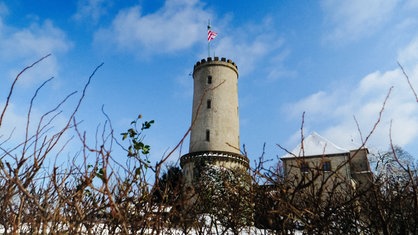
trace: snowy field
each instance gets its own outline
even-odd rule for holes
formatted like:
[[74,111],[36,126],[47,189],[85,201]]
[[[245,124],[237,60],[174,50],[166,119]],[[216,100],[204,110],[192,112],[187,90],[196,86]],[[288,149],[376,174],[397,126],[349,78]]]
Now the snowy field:
[[[143,234],[154,234],[177,235],[188,234],[192,235],[205,234],[211,234],[216,235],[218,234],[231,235],[235,234],[231,231],[226,231],[220,226],[213,226],[209,231],[205,229],[199,230],[190,230],[186,232],[179,229],[164,229],[156,231],[152,229],[148,229],[140,233]],[[105,235],[118,234],[122,232],[119,230],[110,232],[105,224],[99,224],[90,229],[90,234],[86,227],[83,226],[80,230],[81,230],[80,234],[86,234]],[[262,235],[275,234],[271,231],[266,229],[260,229],[253,227],[248,227],[241,230],[239,234],[246,235]],[[49,225],[44,231],[40,230],[37,231],[31,230],[30,226],[23,225],[21,229],[16,233],[21,234],[29,234],[38,233],[51,234],[51,226]],[[65,233],[69,229],[65,227],[67,226],[62,226],[54,231],[57,232],[61,231]],[[4,227],[0,227],[0,234],[7,234],[11,233],[11,230],[6,231]],[[295,231],[291,234],[301,235],[304,233],[301,231]]]

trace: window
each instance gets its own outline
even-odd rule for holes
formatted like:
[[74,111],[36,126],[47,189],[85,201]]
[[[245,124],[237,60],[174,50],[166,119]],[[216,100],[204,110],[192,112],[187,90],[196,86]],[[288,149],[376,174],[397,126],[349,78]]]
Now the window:
[[300,166],[300,169],[302,173],[308,173],[309,169],[309,164],[305,162],[302,162]]
[[329,161],[325,161],[324,163],[323,161],[322,170],[325,171],[331,171],[331,162]]
[[208,76],[207,81],[208,84],[212,84],[212,76]]
[[206,141],[210,141],[210,130],[206,130]]
[[207,101],[207,109],[211,109],[211,101],[209,98]]

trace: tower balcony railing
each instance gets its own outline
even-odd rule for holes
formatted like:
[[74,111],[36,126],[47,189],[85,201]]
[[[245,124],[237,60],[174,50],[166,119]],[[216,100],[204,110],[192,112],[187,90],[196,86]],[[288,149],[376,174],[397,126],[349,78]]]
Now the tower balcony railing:
[[183,155],[180,159],[180,166],[182,167],[186,164],[190,162],[204,161],[211,162],[221,161],[222,162],[233,162],[238,163],[246,167],[249,167],[249,159],[245,156],[241,154],[231,152],[223,151],[201,151],[199,152],[194,152]]

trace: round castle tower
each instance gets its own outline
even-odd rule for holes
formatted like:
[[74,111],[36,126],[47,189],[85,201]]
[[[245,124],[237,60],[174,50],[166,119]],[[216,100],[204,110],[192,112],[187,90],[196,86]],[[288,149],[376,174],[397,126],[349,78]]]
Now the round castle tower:
[[190,140],[189,153],[181,157],[180,164],[187,181],[191,182],[197,173],[196,164],[202,162],[225,167],[231,169],[236,168],[247,169],[249,165],[249,159],[240,153],[239,132],[238,88],[238,69],[235,63],[228,59],[215,57],[214,58],[208,57],[207,59],[203,59],[195,64],[193,72],[194,86],[192,121]]

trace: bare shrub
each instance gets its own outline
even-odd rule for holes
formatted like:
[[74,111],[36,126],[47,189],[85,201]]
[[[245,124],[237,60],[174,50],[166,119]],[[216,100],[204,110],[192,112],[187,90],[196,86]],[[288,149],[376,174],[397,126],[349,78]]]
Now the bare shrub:
[[[125,133],[114,133],[111,121],[103,110],[104,124],[96,128],[95,140],[89,140],[86,131],[81,130],[76,117],[92,78],[102,65],[94,69],[80,93],[74,92],[62,97],[55,106],[43,114],[36,123],[33,118],[32,109],[36,103],[37,96],[52,79],[47,80],[35,90],[26,113],[25,133],[23,138],[4,132],[4,121],[18,81],[23,73],[47,59],[47,55],[21,71],[12,82],[0,116],[0,232],[6,234],[205,234],[253,233],[290,234],[300,229],[307,234],[416,234],[418,230],[418,202],[417,167],[406,152],[390,143],[390,150],[376,156],[375,171],[369,182],[361,187],[353,187],[352,180],[342,179],[337,171],[351,164],[353,160],[363,149],[379,122],[391,90],[390,89],[374,126],[363,140],[362,146],[334,169],[324,174],[320,164],[312,166],[300,179],[288,180],[279,158],[272,164],[264,159],[264,151],[250,172],[243,170],[233,170],[207,164],[202,165],[197,189],[198,202],[194,208],[187,208],[181,169],[175,165],[167,165],[168,159],[183,142],[190,130],[186,131],[176,148],[154,164],[148,159],[152,147],[147,145],[143,133],[152,127],[154,121],[143,121],[141,115],[131,122]],[[75,155],[69,157],[66,164],[55,160],[63,157],[70,140],[79,143],[81,150]],[[72,99],[77,99],[68,116],[62,115],[62,109]],[[115,148],[121,148],[126,158],[115,157]],[[66,121],[60,127],[55,121],[64,116]],[[303,117],[300,136],[303,140]],[[298,163],[303,163],[303,155]]]

